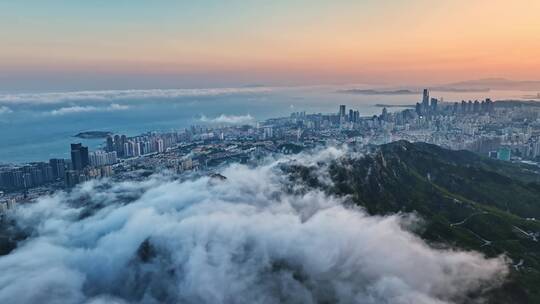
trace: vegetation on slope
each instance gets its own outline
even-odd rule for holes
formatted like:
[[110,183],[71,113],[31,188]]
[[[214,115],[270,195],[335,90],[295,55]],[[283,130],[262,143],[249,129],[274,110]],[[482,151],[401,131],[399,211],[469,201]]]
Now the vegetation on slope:
[[292,180],[303,182],[310,187],[319,187],[336,195],[349,196],[354,203],[362,206],[371,214],[389,214],[399,212],[415,212],[425,220],[424,228],[416,232],[433,245],[479,251],[490,257],[503,254],[508,257],[512,270],[509,280],[503,287],[493,292],[491,299],[492,303],[540,303],[540,245],[538,241],[540,237],[540,190],[540,175],[534,167],[493,160],[465,151],[451,151],[430,144],[399,141],[378,147],[366,156],[359,158],[342,158],[329,165],[329,174],[333,183],[330,187],[317,181],[318,168],[295,166],[288,169]]

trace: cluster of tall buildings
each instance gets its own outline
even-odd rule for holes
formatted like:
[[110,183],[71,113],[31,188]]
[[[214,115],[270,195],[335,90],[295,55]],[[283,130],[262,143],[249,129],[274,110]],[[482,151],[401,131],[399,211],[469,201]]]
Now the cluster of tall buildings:
[[67,187],[72,187],[80,183],[90,180],[110,176],[114,173],[111,166],[103,166],[101,167],[86,167],[81,170],[70,170],[66,171],[65,179],[65,183]]
[[360,115],[359,111],[356,111],[352,109],[349,109],[348,114],[346,110],[346,105],[340,105],[339,108],[339,121],[340,123],[351,122],[353,123],[358,121],[360,117]]
[[[24,165],[0,167],[0,189],[23,189],[38,186],[52,181],[65,180],[65,184],[69,187],[88,180],[112,175],[112,164],[117,174],[134,163],[143,164],[159,168],[171,165],[179,171],[191,170],[210,163],[239,158],[255,153],[262,147],[269,151],[292,151],[296,148],[329,140],[334,142],[354,140],[366,144],[381,144],[400,139],[429,142],[452,149],[466,149],[501,160],[520,159],[540,159],[540,108],[533,108],[520,105],[496,105],[490,100],[446,103],[430,97],[429,91],[425,88],[420,102],[413,108],[390,113],[385,107],[380,115],[361,117],[359,112],[340,104],[338,112],[311,114],[304,112],[295,112],[288,117],[272,118],[253,126],[248,125],[213,128],[194,126],[181,132],[167,133],[148,133],[132,137],[117,135],[107,137],[104,150],[90,151],[80,143],[71,145],[71,160],[52,159],[47,163],[32,163]],[[183,152],[199,154],[199,158],[178,158],[176,152],[183,149],[188,150]],[[230,150],[222,150],[219,144],[235,142]],[[210,156],[208,151],[202,149],[206,144],[217,151]],[[238,144],[249,143],[245,151],[237,150]],[[119,159],[123,159],[123,163],[117,166]]]
[[81,142],[76,144],[71,144],[71,159],[72,169],[75,170],[80,171],[89,166],[90,166],[89,154],[88,147],[82,146]]
[[112,175],[112,168],[110,165],[117,163],[117,159],[116,152],[109,152],[101,151],[89,152],[88,147],[84,146],[80,143],[73,143],[70,148],[71,159],[67,161],[64,159],[50,159],[49,162],[35,162],[23,165],[11,166],[7,166],[0,168],[0,189],[9,191],[29,189],[51,183],[64,181],[67,187],[71,187],[79,183],[91,179]]
[[71,164],[65,174],[65,183],[67,187],[72,187],[79,183],[81,183],[92,179],[104,177],[112,175],[112,168],[110,165],[117,163],[116,151],[111,152],[99,151],[89,152],[88,147],[84,146],[80,143],[76,143],[71,145]]
[[49,162],[35,162],[19,166],[9,166],[0,168],[0,189],[11,190],[27,189],[43,185],[55,181],[64,179],[65,169],[65,161],[62,159],[50,159]]
[[76,142],[70,145],[70,160],[60,159],[52,159],[48,162],[38,162],[21,165],[13,165],[0,167],[0,190],[21,190],[28,189],[58,181],[64,181],[67,187],[72,187],[79,183],[92,179],[109,176],[112,174],[112,165],[118,163],[119,158],[135,157],[155,152],[163,152],[178,142],[182,137],[176,133],[157,134],[153,133],[129,138],[124,135],[109,136],[106,141],[105,150],[89,151],[88,147]]
[[176,144],[182,138],[176,133],[167,133],[161,134],[153,133],[149,133],[140,136],[130,137],[123,135],[107,136],[104,150],[100,150],[89,152],[87,147],[77,144],[71,144],[71,166],[70,170],[66,171],[65,178],[66,185],[70,187],[85,181],[97,178],[106,177],[112,175],[112,165],[116,164],[120,158],[125,158],[136,157],[153,153],[162,153],[168,148]]
[[[486,100],[480,101],[477,100],[473,101],[469,100],[469,101],[462,100],[461,103],[456,102],[450,105],[452,106],[446,108],[452,112],[450,113],[455,115],[460,114],[481,114],[490,113],[494,111],[494,104],[491,99],[487,98]],[[424,88],[421,102],[416,103],[416,114],[419,116],[430,116],[438,114],[440,110],[439,105],[439,100],[435,98],[430,98],[429,90]]]
[[422,100],[423,101],[416,103],[416,114],[419,116],[426,116],[433,115],[437,113],[439,109],[438,108],[439,101],[435,98],[430,98],[429,92],[428,88],[423,90]]
[[117,152],[115,151],[109,152],[101,150],[97,150],[89,153],[89,157],[90,165],[94,167],[98,167],[103,166],[116,164],[118,161]]
[[13,199],[1,200],[0,203],[0,216],[9,210],[13,210],[15,209],[17,205],[16,200],[12,198]]
[[106,142],[106,152],[116,152],[117,157],[123,158],[134,157],[151,153],[159,153],[164,152],[167,148],[171,147],[179,141],[179,137],[177,133],[171,133],[157,134],[149,134],[133,137],[128,137],[125,135],[116,135],[107,137]]
[[[310,138],[316,138],[315,134],[321,135],[332,134],[332,130],[342,130],[355,131],[346,134],[364,143],[382,144],[401,139],[428,142],[452,149],[464,149],[502,160],[540,160],[540,107],[517,101],[496,103],[488,98],[482,101],[442,102],[442,99],[431,98],[429,90],[425,89],[415,109],[407,109],[391,113],[384,107],[380,115],[357,118],[354,111],[347,112],[346,105],[340,105],[337,114],[306,114],[302,112],[293,113],[288,122],[274,119],[273,123],[275,130],[274,134],[287,134],[287,130],[295,129],[299,133],[308,134]],[[340,132],[332,135],[338,137]],[[282,136],[277,138],[286,139]]]
[[453,108],[454,115],[459,113],[464,114],[477,114],[492,113],[494,110],[494,104],[491,99],[487,98],[487,99],[480,102],[477,100],[473,101],[469,100],[468,102],[464,100],[461,101],[462,104],[454,103]]
[[[339,109],[337,113],[329,113],[307,114],[304,112],[295,112],[291,114],[289,118],[284,119],[270,119],[266,122],[271,122],[274,126],[274,137],[284,138],[283,135],[285,135],[289,132],[285,132],[281,129],[286,129],[292,127],[296,129],[296,131],[305,129],[312,130],[318,130],[335,128],[346,129],[353,125],[360,123],[362,119],[359,111],[351,109],[347,110],[347,105],[339,105]],[[288,119],[292,119],[295,123],[294,125],[289,125]],[[263,131],[263,140],[265,137]],[[266,125],[261,127],[266,128]]]

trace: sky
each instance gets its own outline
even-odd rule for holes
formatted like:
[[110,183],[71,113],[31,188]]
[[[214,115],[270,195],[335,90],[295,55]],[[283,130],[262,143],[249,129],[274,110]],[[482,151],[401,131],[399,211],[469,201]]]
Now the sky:
[[540,80],[540,1],[464,0],[441,1],[403,0],[274,0],[182,1],[102,0],[86,1],[78,0],[16,1],[0,0],[0,91],[97,89],[218,87],[222,86],[360,83],[387,84],[425,84],[491,77],[502,77],[524,80]]

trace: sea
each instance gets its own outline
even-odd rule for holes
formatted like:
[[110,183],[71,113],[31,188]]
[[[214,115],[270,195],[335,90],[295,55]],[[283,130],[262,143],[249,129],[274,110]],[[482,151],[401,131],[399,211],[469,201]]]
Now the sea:
[[[363,88],[363,86],[341,86],[263,87],[222,88],[212,89],[142,90],[59,92],[0,94],[0,163],[24,163],[36,161],[46,161],[51,158],[69,158],[69,144],[80,142],[94,150],[103,146],[104,139],[83,139],[73,136],[80,132],[91,131],[105,131],[132,136],[152,131],[161,132],[178,131],[193,125],[241,123],[253,123],[270,118],[287,116],[294,112],[304,111],[308,113],[337,113],[339,105],[343,104],[352,109],[360,111],[361,116],[371,116],[382,112],[381,104],[398,106],[387,108],[391,111],[399,111],[421,100],[421,93],[363,95],[359,94],[343,93],[344,89]],[[521,99],[528,93],[519,91],[462,92],[441,92],[433,91],[430,96],[446,101],[481,100],[486,98],[499,99]]]

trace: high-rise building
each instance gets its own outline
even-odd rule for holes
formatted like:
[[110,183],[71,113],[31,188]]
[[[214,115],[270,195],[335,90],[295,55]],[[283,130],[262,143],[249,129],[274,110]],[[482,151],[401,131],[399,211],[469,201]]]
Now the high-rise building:
[[89,158],[88,147],[82,146],[81,142],[76,144],[71,144],[71,158],[73,169],[79,171],[90,165]]
[[113,137],[109,135],[106,139],[106,151],[109,152],[115,151],[114,142]]
[[113,141],[114,150],[119,154],[117,155],[123,156],[122,152],[124,148],[119,135],[118,134],[114,136]]
[[540,156],[540,142],[534,142],[532,145],[532,157],[534,158],[538,158],[536,157]]
[[339,114],[340,118],[344,118],[346,115],[346,106],[344,105],[340,105],[339,108]]
[[417,102],[415,106],[415,110],[417,115],[420,116],[421,116],[423,111],[422,110],[422,104],[421,104]]
[[117,163],[117,155],[116,151],[108,152],[107,152],[100,150],[96,150],[98,151],[90,152],[89,155],[90,161],[90,165],[95,167],[99,167],[107,165],[111,165]]
[[124,157],[129,157],[133,156],[133,145],[131,141],[129,141],[123,144],[122,152],[123,151],[124,151],[123,154]]
[[265,128],[264,126],[263,133],[263,139],[265,139],[265,140],[273,137],[273,130],[272,126],[266,126]]
[[[120,147],[123,149],[125,147],[125,143],[128,141],[126,135],[122,135],[120,138]],[[126,151],[120,150],[122,151],[116,151],[121,155],[125,155]]]
[[435,98],[431,98],[431,111],[432,113],[436,113],[438,109],[438,100]]
[[429,93],[428,89],[424,89],[423,91],[422,106],[423,110],[426,111],[429,109]]
[[82,158],[80,150],[73,144],[71,146],[71,158],[72,168],[75,170],[82,170]]
[[79,173],[76,171],[73,170],[69,170],[65,172],[65,183],[67,187],[73,187],[79,182],[78,177],[79,177]]
[[473,104],[473,111],[474,113],[478,113],[480,110],[480,104],[478,100],[475,100]]
[[140,142],[134,142],[133,145],[133,156],[135,156],[136,157],[141,155],[141,147]]
[[65,177],[66,164],[64,159],[51,159],[50,158],[49,163],[52,169],[54,179],[64,179]]
[[50,163],[42,162],[34,162],[19,166],[8,167],[0,169],[0,189],[7,189],[12,190],[35,187],[36,186],[40,186],[50,182],[57,178],[52,166]]
[[360,115],[358,110],[356,111],[354,111],[354,116],[353,114],[354,119],[353,117],[353,122],[355,122],[355,123],[359,121],[359,115]]
[[[164,152],[164,141],[161,139],[157,139],[156,142],[156,147],[157,152],[161,153]],[[220,135],[221,140],[223,140],[223,131]]]
[[385,106],[382,110],[381,117],[380,115],[381,120],[386,121],[388,118],[388,111],[386,107]]

